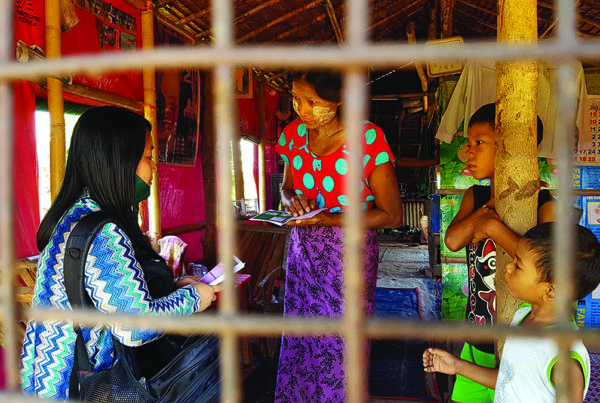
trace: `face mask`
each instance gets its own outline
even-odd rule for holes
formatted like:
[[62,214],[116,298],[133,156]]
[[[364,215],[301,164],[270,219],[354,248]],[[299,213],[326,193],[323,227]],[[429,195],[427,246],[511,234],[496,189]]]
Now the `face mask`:
[[138,176],[136,174],[136,200],[138,203],[148,198],[150,194],[150,185],[149,185],[143,180]]
[[319,106],[313,106],[313,115],[315,119],[320,125],[324,125],[330,122],[336,115],[336,110],[335,108]]

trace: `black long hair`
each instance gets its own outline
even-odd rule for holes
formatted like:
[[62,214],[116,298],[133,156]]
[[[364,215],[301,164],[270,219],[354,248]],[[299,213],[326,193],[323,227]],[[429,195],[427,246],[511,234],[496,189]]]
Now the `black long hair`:
[[51,235],[62,217],[83,194],[86,188],[89,192],[90,197],[97,202],[101,209],[120,221],[125,232],[131,240],[137,253],[156,255],[137,223],[138,205],[136,200],[135,179],[137,167],[143,155],[146,139],[151,130],[151,124],[143,117],[126,109],[110,106],[90,108],[81,115],[74,128],[63,182],[60,192],[42,221],[38,230],[36,240],[40,253],[49,242]]

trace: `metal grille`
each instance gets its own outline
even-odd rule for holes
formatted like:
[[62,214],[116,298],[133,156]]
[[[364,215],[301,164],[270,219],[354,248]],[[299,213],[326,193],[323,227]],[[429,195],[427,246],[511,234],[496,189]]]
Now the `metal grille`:
[[[232,1],[214,0],[212,4],[215,43],[210,47],[160,49],[93,56],[79,56],[24,65],[11,61],[13,0],[0,0],[1,35],[0,46],[0,179],[0,235],[13,232],[13,145],[11,81],[68,73],[105,70],[118,71],[143,67],[163,68],[192,66],[215,70],[217,156],[227,156],[236,126],[233,119],[221,118],[234,116],[232,68],[239,65],[251,65],[263,68],[321,66],[341,69],[344,74],[345,127],[349,130],[350,150],[359,150],[360,129],[366,115],[367,94],[365,88],[367,67],[390,68],[410,62],[425,62],[432,60],[451,62],[457,59],[511,61],[522,59],[546,60],[559,66],[558,96],[560,120],[557,129],[560,171],[558,198],[558,229],[556,233],[558,301],[560,324],[551,331],[500,326],[494,327],[471,327],[464,324],[407,322],[401,320],[365,319],[360,289],[362,281],[361,230],[362,221],[358,187],[350,186],[350,206],[346,215],[345,297],[346,315],[341,319],[276,319],[237,314],[233,276],[227,278],[220,311],[215,315],[196,315],[188,320],[117,315],[110,317],[111,324],[120,321],[131,325],[183,332],[202,331],[216,334],[221,337],[222,389],[222,401],[241,402],[237,338],[244,335],[275,336],[284,331],[289,334],[337,334],[344,337],[347,351],[356,352],[363,349],[363,338],[440,338],[463,341],[467,335],[474,340],[488,340],[509,335],[535,336],[550,335],[559,343],[561,356],[566,359],[570,343],[579,337],[589,346],[599,345],[598,331],[573,331],[569,324],[570,304],[565,291],[571,283],[569,269],[572,258],[572,236],[568,214],[573,194],[571,187],[571,147],[570,126],[575,108],[573,60],[599,58],[600,50],[597,42],[583,41],[577,38],[575,28],[576,13],[574,0],[557,0],[556,4],[558,33],[556,39],[537,44],[507,45],[488,42],[468,43],[462,48],[429,48],[416,44],[371,44],[367,42],[369,10],[367,0],[346,0],[345,31],[347,35],[343,46],[235,46],[232,31]],[[230,263],[234,248],[235,221],[231,214],[229,158],[218,158],[218,196],[219,260]],[[19,361],[17,347],[15,290],[12,281],[3,281],[0,297],[6,353],[5,358],[10,393],[17,393]],[[346,354],[347,400],[351,402],[363,401],[366,394],[363,378],[366,365],[363,354]],[[53,319],[78,321],[83,324],[107,323],[109,318],[96,312],[63,312],[38,310],[29,312],[30,318],[37,320]],[[0,236],[1,263],[4,278],[12,278],[14,271],[14,242],[12,236]],[[558,367],[557,401],[568,402],[566,368]],[[361,175],[359,153],[353,153],[348,180],[355,183]],[[14,401],[15,395],[1,394],[2,400]]]
[[403,218],[402,225],[408,225],[412,229],[421,229],[421,218],[425,213],[426,204],[429,200],[408,200],[404,199],[402,202],[403,214]]

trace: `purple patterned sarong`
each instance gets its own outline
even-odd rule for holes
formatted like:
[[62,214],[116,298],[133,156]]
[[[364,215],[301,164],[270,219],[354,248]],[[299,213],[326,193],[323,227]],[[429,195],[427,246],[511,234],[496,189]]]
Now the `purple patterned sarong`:
[[[342,295],[343,287],[343,229],[339,227],[294,227],[291,232],[288,249],[284,317],[342,317],[344,312]],[[342,337],[300,337],[283,335],[282,340],[275,401],[283,403],[294,402],[345,402],[344,368],[344,347]],[[375,308],[374,296],[376,285],[379,256],[379,247],[375,230],[369,230],[366,234],[364,255],[365,289],[365,311],[367,316],[373,315]]]

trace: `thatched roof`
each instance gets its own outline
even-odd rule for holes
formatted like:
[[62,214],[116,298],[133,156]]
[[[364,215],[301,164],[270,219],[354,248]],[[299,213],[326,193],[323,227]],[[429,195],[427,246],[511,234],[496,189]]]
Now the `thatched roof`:
[[[338,43],[343,40],[345,5],[344,0],[235,0],[234,5],[235,38],[238,43],[293,44]],[[373,42],[407,42],[407,27],[413,24],[417,41],[424,41],[433,35],[438,39],[442,30],[440,5],[443,0],[372,0],[370,37]],[[158,0],[154,5],[160,21],[183,33],[196,44],[210,44],[212,39],[210,0]],[[494,39],[496,34],[498,0],[446,0],[455,2],[452,7],[452,36],[462,36],[466,41],[477,39]],[[577,28],[582,37],[600,37],[600,0],[578,0],[579,18]],[[556,25],[553,0],[538,0],[538,30],[540,38],[552,38]],[[286,86],[280,71],[263,72],[255,69],[257,74],[266,76],[277,86]],[[428,32],[435,27],[435,33]]]

